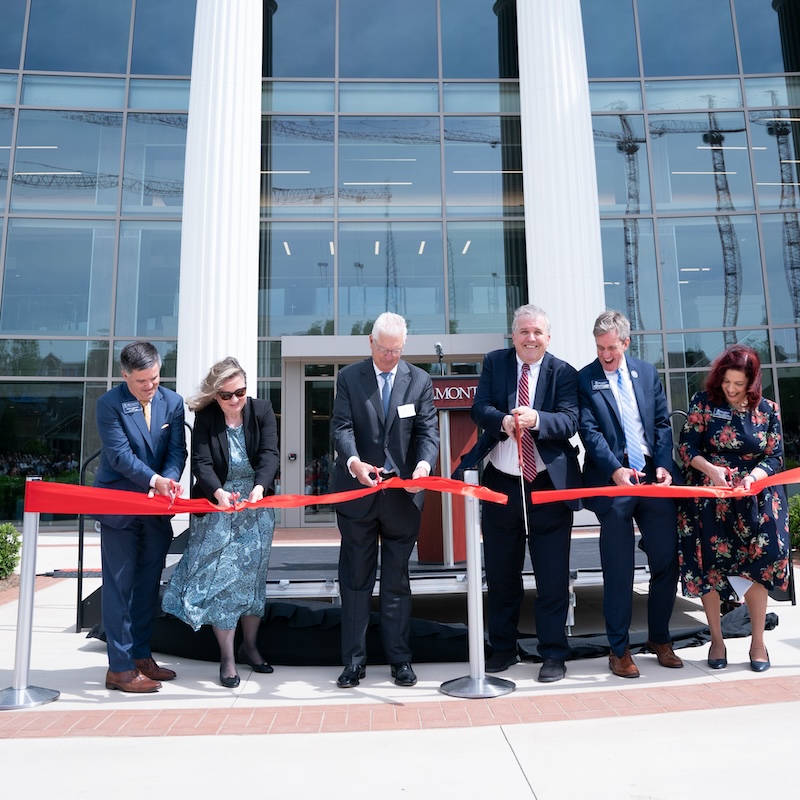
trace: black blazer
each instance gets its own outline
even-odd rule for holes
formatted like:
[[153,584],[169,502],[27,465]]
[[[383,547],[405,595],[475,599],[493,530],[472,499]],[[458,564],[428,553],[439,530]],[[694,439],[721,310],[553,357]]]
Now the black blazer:
[[[228,474],[228,442],[224,414],[218,403],[213,401],[196,413],[193,436],[192,459],[192,471],[196,479],[191,495],[196,498],[203,497],[215,503],[214,492],[223,486]],[[274,494],[274,482],[279,466],[277,426],[272,406],[269,401],[255,398],[248,398],[243,410],[243,424],[247,454],[255,473],[255,484],[264,486],[265,494]]]
[[[540,369],[533,406],[539,413],[539,431],[534,431],[534,438],[539,453],[547,467],[548,473],[556,489],[568,489],[581,487],[581,480],[577,448],[568,440],[576,434],[578,426],[578,383],[576,370],[566,362],[545,352]],[[516,406],[517,384],[517,364],[515,347],[490,352],[485,357],[476,395],[471,412],[472,419],[484,430],[475,446],[465,455],[454,473],[454,477],[461,477],[463,470],[476,467],[499,442],[508,438],[502,429],[502,419]],[[576,500],[567,504],[576,511],[580,506]]]

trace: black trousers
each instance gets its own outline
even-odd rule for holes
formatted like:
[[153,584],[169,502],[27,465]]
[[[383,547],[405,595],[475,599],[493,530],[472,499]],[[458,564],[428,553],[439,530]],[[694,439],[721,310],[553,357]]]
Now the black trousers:
[[544,658],[568,659],[570,652],[565,629],[569,602],[569,555],[573,512],[563,503],[532,505],[527,499],[531,491],[553,490],[553,483],[545,470],[531,483],[526,482],[525,491],[528,510],[529,531],[525,530],[520,479],[497,470],[490,463],[484,471],[483,485],[510,497],[507,505],[485,502],[482,506],[482,523],[485,569],[488,588],[488,635],[494,651],[515,650],[523,593],[522,577],[526,540],[529,549],[537,587],[535,618],[539,654]]

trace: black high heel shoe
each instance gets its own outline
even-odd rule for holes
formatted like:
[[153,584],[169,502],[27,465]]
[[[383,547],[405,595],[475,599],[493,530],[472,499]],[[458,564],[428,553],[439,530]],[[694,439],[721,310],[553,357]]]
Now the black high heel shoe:
[[767,654],[767,661],[754,661],[751,656],[750,661],[750,666],[751,670],[758,673],[767,671],[771,665],[769,658],[768,651]]
[[221,666],[219,676],[221,685],[226,688],[237,688],[240,684],[240,678],[238,674],[234,674],[233,676],[224,676],[222,670]]
[[727,651],[725,647],[723,657],[718,659],[713,659],[709,657],[707,662],[710,669],[719,670],[726,668],[728,664],[727,657]]
[[237,656],[237,662],[250,666],[253,670],[255,672],[263,674],[269,674],[274,672],[273,666],[266,662],[259,664],[254,663],[247,655],[243,647],[240,647]]

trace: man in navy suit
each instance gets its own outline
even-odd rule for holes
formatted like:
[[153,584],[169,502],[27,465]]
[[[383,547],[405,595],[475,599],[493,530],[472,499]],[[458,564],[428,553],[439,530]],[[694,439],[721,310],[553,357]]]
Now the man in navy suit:
[[[331,431],[336,454],[331,490],[338,492],[373,486],[393,476],[411,480],[429,476],[438,458],[439,436],[431,380],[427,373],[401,359],[408,333],[404,318],[388,311],[376,319],[370,336],[371,358],[349,366],[339,372],[331,422]],[[417,490],[389,489],[338,505],[336,509],[341,538],[339,573],[342,607],[341,644],[344,669],[336,684],[341,688],[353,688],[365,675],[367,631],[376,572],[379,536],[381,543],[380,616],[381,639],[393,679],[399,686],[412,686],[418,681],[411,665],[410,633],[411,601],[408,562],[417,539],[424,495]]]
[[[569,603],[569,557],[572,522],[577,503],[530,504],[530,492],[580,487],[580,472],[576,448],[568,440],[576,434],[578,413],[577,372],[573,367],[547,352],[550,336],[550,320],[544,311],[535,305],[524,305],[515,311],[512,327],[513,347],[488,353],[485,357],[471,417],[484,430],[476,445],[463,459],[456,472],[472,468],[488,456],[482,484],[509,497],[508,504],[484,503],[482,509],[485,572],[488,586],[488,633],[493,652],[486,662],[486,672],[502,672],[519,660],[517,643],[519,618],[524,592],[521,577],[527,540],[537,587],[535,618],[539,653],[544,661],[537,680],[548,683],[564,678],[570,650],[565,630]],[[519,448],[528,453],[520,475]],[[517,425],[527,441],[517,442]],[[528,530],[525,525],[523,494],[527,508]]]
[[[592,487],[609,485],[630,486],[635,480],[667,486],[672,483],[673,441],[665,393],[655,367],[649,363],[624,355],[630,343],[630,323],[620,312],[606,310],[596,320],[593,332],[599,357],[579,372],[580,435],[585,448],[584,485]],[[585,498],[584,505],[597,514],[600,522],[600,549],[604,580],[603,608],[610,647],[609,668],[618,677],[637,678],[640,673],[630,654],[629,629],[631,623],[634,564],[634,519],[638,525],[651,573],[648,601],[648,649],[656,654],[661,667],[680,668],[684,664],[672,650],[669,623],[675,600],[678,574],[676,508],[672,499],[624,496],[615,498]]]
[[[173,391],[159,386],[161,358],[156,348],[148,342],[137,341],[122,348],[120,363],[124,382],[102,395],[97,402],[97,425],[102,445],[100,464],[93,483],[96,487],[156,494],[174,498],[181,495],[180,479],[187,456],[185,441],[183,399]],[[175,672],[160,666],[152,659],[150,638],[158,603],[160,577],[172,538],[171,517],[166,515],[97,515],[101,525],[102,585],[102,614],[109,660],[105,687],[133,693],[154,692],[161,688],[161,681],[175,679]]]

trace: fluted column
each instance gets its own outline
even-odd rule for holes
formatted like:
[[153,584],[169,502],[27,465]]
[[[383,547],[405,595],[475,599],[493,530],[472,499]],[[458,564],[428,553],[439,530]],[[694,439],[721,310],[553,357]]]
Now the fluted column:
[[262,40],[262,0],[197,0],[197,6],[188,122],[181,254],[177,378],[177,390],[185,396],[191,394],[212,363],[228,354],[237,357],[245,367],[253,394],[257,375],[259,208]]
[[591,330],[594,319],[605,308],[597,185],[583,32],[579,0],[517,0],[522,150],[529,299],[546,310],[553,325],[552,351],[579,368],[596,357]]

